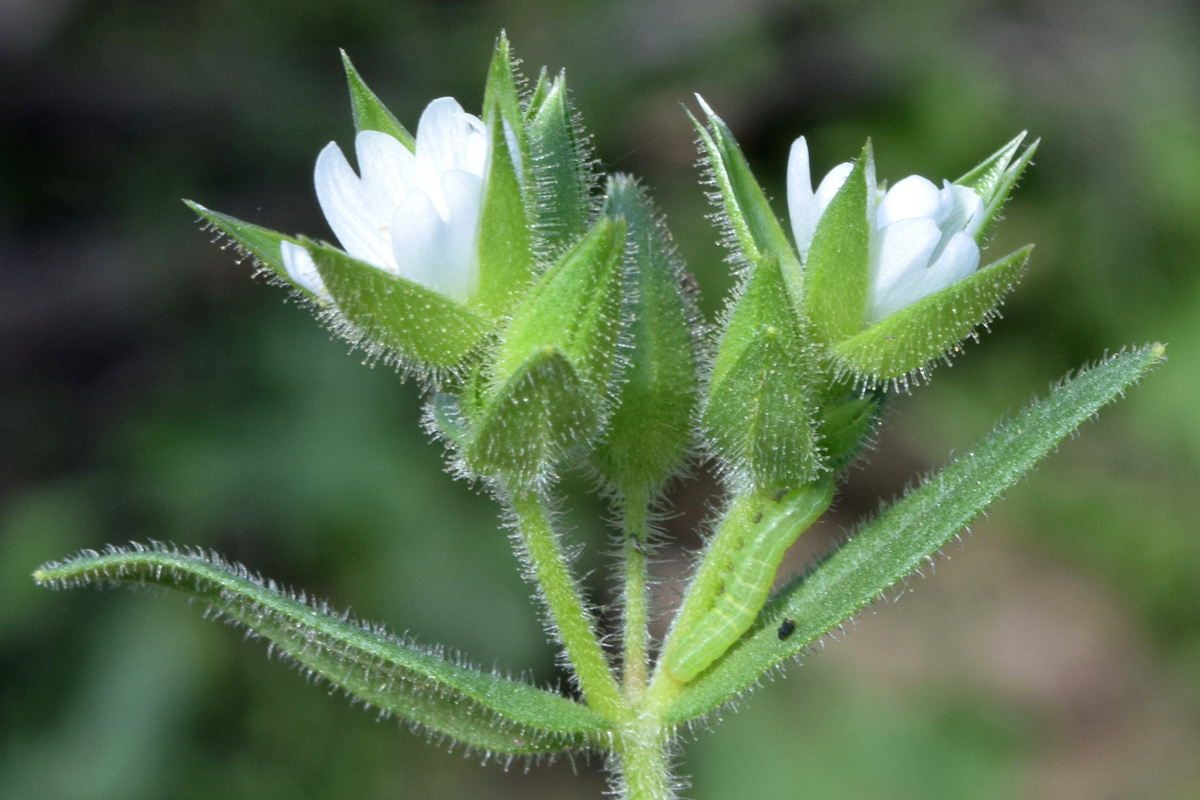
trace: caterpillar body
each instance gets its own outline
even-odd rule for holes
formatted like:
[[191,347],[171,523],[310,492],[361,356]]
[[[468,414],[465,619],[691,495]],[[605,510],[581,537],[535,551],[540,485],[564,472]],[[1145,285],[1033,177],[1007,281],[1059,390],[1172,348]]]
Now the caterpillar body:
[[[690,681],[727,651],[753,623],[766,601],[778,567],[789,547],[831,504],[834,482],[825,480],[786,492],[780,497],[756,498],[741,506],[736,501],[719,528],[709,549],[713,559],[705,558],[705,567],[717,563],[706,576],[703,566],[693,589],[702,595],[686,603],[664,653],[664,667],[670,677],[681,684]],[[712,569],[720,570],[718,575],[711,574]]]

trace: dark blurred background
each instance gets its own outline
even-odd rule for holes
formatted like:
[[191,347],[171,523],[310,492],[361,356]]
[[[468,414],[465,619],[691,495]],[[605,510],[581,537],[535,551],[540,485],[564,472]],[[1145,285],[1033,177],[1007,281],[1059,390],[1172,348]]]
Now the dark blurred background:
[[[681,765],[698,797],[1032,798],[1192,798],[1200,796],[1200,413],[1200,12],[1189,0],[854,3],[727,0],[407,2],[0,0],[0,797],[16,799],[598,797],[604,784],[595,762],[533,769],[482,767],[316,687],[177,597],[129,591],[52,593],[32,586],[32,568],[79,548],[151,538],[214,548],[274,578],[542,683],[560,680],[491,501],[441,473],[440,453],[416,427],[421,397],[386,368],[369,368],[198,229],[181,196],[283,231],[329,237],[310,186],[314,156],[331,137],[349,146],[353,133],[337,49],[345,46],[370,84],[410,127],[429,98],[451,94],[476,111],[493,39],[505,27],[528,70],[565,67],[605,169],[636,172],[652,187],[714,314],[729,283],[696,179],[694,135],[681,108],[697,90],[729,121],[768,190],[780,200],[788,144],[805,133],[820,173],[874,138],[880,178],[957,176],[1023,128],[1045,138],[990,255],[1036,241],[1031,271],[990,334],[925,387],[894,403],[876,453],[846,484],[828,532],[847,527],[1068,371],[1127,344],[1168,341],[1170,362],[1058,452],[938,564],[936,578],[911,582],[899,603],[865,614],[854,633],[753,695],[744,710],[688,746]],[[604,505],[584,496],[572,520],[597,599],[608,601]],[[688,531],[712,486],[703,480],[674,492],[676,543],[696,546]]]

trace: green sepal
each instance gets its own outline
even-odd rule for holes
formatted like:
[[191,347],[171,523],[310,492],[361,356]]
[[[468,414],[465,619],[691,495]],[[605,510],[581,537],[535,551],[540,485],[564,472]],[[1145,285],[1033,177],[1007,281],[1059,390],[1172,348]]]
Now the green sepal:
[[488,72],[484,93],[483,107],[485,115],[495,112],[510,126],[509,135],[518,143],[519,161],[528,166],[528,152],[526,148],[524,125],[524,116],[521,106],[517,72],[510,45],[504,32],[498,37]]
[[834,483],[831,477],[786,491],[745,493],[732,502],[703,554],[699,570],[689,586],[688,593],[664,646],[661,669],[671,680],[681,684],[691,680],[716,661],[754,624],[756,617],[765,604],[777,570],[788,548],[827,510],[833,499]]
[[1023,131],[1017,136],[966,173],[958,178],[952,183],[973,189],[983,199],[985,207],[999,185],[1005,172],[1028,133]]
[[835,344],[856,334],[862,329],[867,300],[870,271],[870,247],[873,207],[871,194],[876,191],[872,150],[869,140],[845,182],[822,215],[815,231],[805,265],[802,307],[813,328],[815,338],[825,344]]
[[[709,714],[728,703],[746,699],[744,693],[784,661],[802,655],[805,650],[926,563],[980,513],[1075,430],[1164,359],[1164,346],[1155,344],[1117,355],[1077,374],[1000,425],[962,457],[885,510],[807,574],[792,581],[767,604],[746,634],[714,665],[681,688],[663,719],[674,726]],[[790,635],[782,638],[777,634],[785,618],[795,625]]]
[[229,238],[241,252],[253,258],[256,263],[312,300],[320,301],[315,294],[292,280],[283,263],[280,247],[283,242],[300,243],[299,239],[216,212],[190,200],[184,200],[185,204],[210,226]]
[[539,277],[515,310],[495,355],[490,374],[492,382],[501,382],[522,367],[530,356],[550,346],[561,353],[592,392],[601,395],[606,393],[612,378],[622,320],[625,274],[623,256],[626,225],[624,221],[601,218],[588,233],[555,264]]
[[830,470],[837,471],[849,464],[860,449],[869,439],[873,431],[886,395],[882,392],[874,392],[865,396],[854,395],[835,401],[823,403],[818,416],[818,433],[825,466]]
[[538,113],[547,96],[549,91],[550,81],[547,68],[543,66],[540,71],[534,87],[526,99],[525,104],[525,118],[527,123]]
[[539,486],[568,452],[595,436],[600,422],[600,406],[592,388],[578,374],[569,359],[551,344],[534,352],[508,374],[504,382],[494,386],[468,421],[470,428],[465,430],[460,423],[448,427],[445,422],[455,423],[454,409],[447,405],[441,410],[445,418],[440,424],[459,436],[461,466],[466,474],[495,481],[510,491],[530,490]]
[[778,262],[769,258],[752,272],[730,315],[710,376],[708,396],[701,422],[714,452],[736,476],[761,490],[800,485],[813,480],[822,469],[812,398],[815,355],[788,296]]
[[997,307],[1022,274],[1032,249],[1031,244],[1003,258],[969,276],[886,317],[855,336],[835,344],[829,351],[837,371],[863,385],[876,385],[891,381],[903,382],[939,356],[947,356],[979,325],[986,324],[994,317]]
[[984,220],[974,237],[981,245],[989,239],[992,228],[998,220],[1012,190],[1029,164],[1040,143],[1040,138],[1031,143],[1011,165],[1006,162],[1004,167],[994,184],[985,184],[986,192],[980,192],[984,203]]
[[415,150],[415,139],[369,88],[354,67],[345,51],[340,50],[349,88],[356,132],[371,130],[385,133],[399,140],[410,152]]
[[531,228],[525,193],[526,173],[529,163],[523,119],[518,98],[512,61],[507,41],[503,36],[498,40],[485,91],[484,116],[490,139],[489,158],[477,245],[478,271],[478,287],[470,303],[484,314],[498,320],[509,314],[531,282],[535,266]]
[[729,243],[749,263],[758,264],[770,257],[778,262],[787,281],[787,289],[795,302],[799,302],[801,289],[801,268],[797,257],[761,186],[755,178],[741,150],[728,127],[701,98],[697,97],[710,123],[707,128],[688,112],[697,130],[709,162],[712,176],[719,191],[723,221],[728,227]]
[[343,334],[358,341],[369,350],[374,346],[399,363],[428,372],[458,372],[493,329],[492,323],[469,308],[434,290],[382,270],[332,247],[301,238],[300,242],[308,251],[338,309],[352,327]]
[[58,563],[47,564],[33,574],[39,584],[56,588],[124,584],[162,587],[180,592],[207,605],[214,615],[235,622],[268,641],[295,664],[371,706],[406,719],[434,735],[447,737],[485,753],[538,754],[592,746],[605,741],[606,723],[597,713],[565,697],[459,663],[434,650],[420,648],[375,626],[360,623],[300,596],[278,590],[273,582],[250,577],[246,569],[199,553],[176,553],[160,545],[148,547],[136,545],[130,550],[109,547],[102,555],[90,551]]
[[619,175],[608,179],[605,215],[626,221],[626,260],[632,274],[627,314],[631,317],[624,369],[615,390],[614,406],[603,435],[592,452],[592,464],[609,485],[617,487],[625,496],[650,497],[676,471],[691,446],[699,391],[696,330],[698,317],[692,297],[685,288],[682,267],[666,229],[658,218],[645,193],[631,176]]
[[564,72],[547,84],[541,79],[538,87],[545,86],[540,95],[535,94],[536,107],[531,103],[527,127],[530,159],[531,204],[537,251],[544,257],[552,258],[585,233],[593,213],[592,197],[595,181],[589,147],[570,102]]

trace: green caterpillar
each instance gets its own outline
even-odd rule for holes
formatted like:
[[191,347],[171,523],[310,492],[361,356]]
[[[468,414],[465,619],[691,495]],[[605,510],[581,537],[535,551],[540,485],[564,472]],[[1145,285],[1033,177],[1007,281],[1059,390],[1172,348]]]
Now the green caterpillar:
[[778,567],[791,544],[826,510],[832,501],[833,480],[822,480],[772,498],[756,497],[735,501],[714,537],[704,567],[697,576],[665,650],[663,662],[667,675],[680,684],[690,681],[727,651],[753,623],[766,601]]

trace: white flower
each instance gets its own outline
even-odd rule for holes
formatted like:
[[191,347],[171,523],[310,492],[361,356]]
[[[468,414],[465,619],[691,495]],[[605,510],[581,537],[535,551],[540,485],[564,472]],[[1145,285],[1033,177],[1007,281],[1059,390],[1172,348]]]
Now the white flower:
[[[944,183],[941,189],[925,178],[915,175],[902,179],[885,192],[874,192],[867,205],[871,239],[866,321],[871,324],[974,273],[980,263],[980,251],[974,237],[984,219],[982,198],[970,188]],[[816,192],[812,191],[807,144],[802,136],[792,145],[787,174],[788,203],[793,232],[802,261],[806,259],[820,217],[852,171],[852,163],[839,164],[824,177]]]
[[[359,131],[354,144],[360,173],[355,173],[339,146],[331,141],[319,154],[313,174],[318,200],[332,230],[347,253],[386,272],[411,280],[460,301],[467,299],[476,284],[476,246],[489,151],[487,129],[480,119],[465,112],[455,100],[446,96],[429,103],[417,125],[415,152],[410,152],[398,139],[379,131]],[[280,249],[289,277],[324,300],[330,297],[308,252],[286,241]]]

